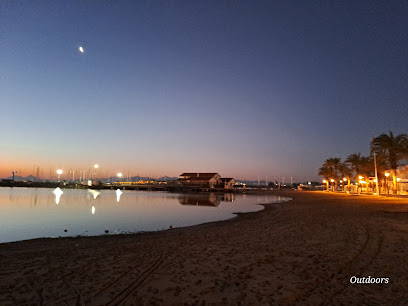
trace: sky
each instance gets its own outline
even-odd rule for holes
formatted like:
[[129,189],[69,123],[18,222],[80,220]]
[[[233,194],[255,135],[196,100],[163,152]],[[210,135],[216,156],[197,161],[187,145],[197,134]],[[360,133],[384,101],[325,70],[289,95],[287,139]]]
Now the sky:
[[35,174],[33,168],[40,167],[42,177],[55,176],[55,169],[90,169],[96,162],[105,175],[113,175],[118,172],[154,177],[179,175],[183,172],[219,172],[221,176],[245,179],[293,177],[293,181],[318,180],[318,169],[327,157],[339,157],[343,159],[354,152],[368,155],[371,138],[392,130],[394,134],[408,133],[408,35],[408,1],[248,1],[159,1],[29,1],[1,0],[0,8],[0,177],[8,177],[14,169],[23,175]]

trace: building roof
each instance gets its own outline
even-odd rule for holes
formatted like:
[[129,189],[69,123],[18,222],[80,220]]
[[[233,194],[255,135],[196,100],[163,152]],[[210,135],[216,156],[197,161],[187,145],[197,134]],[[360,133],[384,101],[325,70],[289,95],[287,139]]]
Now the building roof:
[[224,182],[231,182],[229,181],[234,180],[234,178],[222,178],[220,179]]
[[181,180],[182,179],[197,180],[208,180],[212,178],[216,175],[218,174],[219,175],[218,173],[184,173],[180,175]]
[[202,181],[203,182],[207,182],[213,178],[213,176],[208,176],[204,177],[200,176],[201,177],[186,177],[180,178],[177,180],[182,181],[191,181],[198,182]]

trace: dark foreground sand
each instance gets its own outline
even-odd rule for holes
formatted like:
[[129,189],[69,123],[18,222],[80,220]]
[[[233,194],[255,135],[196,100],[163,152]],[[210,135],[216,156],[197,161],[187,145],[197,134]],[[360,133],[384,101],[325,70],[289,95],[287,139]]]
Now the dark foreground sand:
[[[0,245],[0,305],[34,304],[39,305],[93,305],[216,304],[267,305],[292,304],[311,305],[329,304],[408,305],[408,200],[382,197],[329,194],[321,192],[295,192],[286,194],[294,198],[291,202],[267,205],[264,211],[241,215],[233,220],[162,232],[134,235],[81,238],[41,239]],[[364,277],[389,277],[389,284],[349,284],[351,276]]]

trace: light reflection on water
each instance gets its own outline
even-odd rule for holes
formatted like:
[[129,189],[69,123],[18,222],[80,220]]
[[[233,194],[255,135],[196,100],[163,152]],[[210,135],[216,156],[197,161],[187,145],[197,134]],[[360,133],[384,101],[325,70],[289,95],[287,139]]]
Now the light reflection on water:
[[83,235],[99,235],[108,233],[127,233],[143,231],[152,231],[193,225],[232,218],[235,212],[251,212],[263,209],[258,203],[270,203],[288,200],[279,196],[269,195],[224,194],[196,194],[119,190],[89,190],[33,188],[0,188],[0,242],[16,241],[44,237],[59,237]]

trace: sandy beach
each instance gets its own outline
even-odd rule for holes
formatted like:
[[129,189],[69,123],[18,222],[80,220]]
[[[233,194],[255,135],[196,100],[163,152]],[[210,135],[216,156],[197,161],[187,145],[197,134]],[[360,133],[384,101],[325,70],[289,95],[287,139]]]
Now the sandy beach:
[[[292,197],[292,201],[267,205],[261,212],[242,214],[231,220],[159,232],[127,235],[32,240],[12,243],[0,244],[0,305],[202,305],[206,304],[229,305],[310,305],[341,304],[400,305],[408,303],[408,199],[313,192],[289,192],[280,194]],[[352,284],[349,279],[353,277],[389,278],[389,283],[373,284]]]

